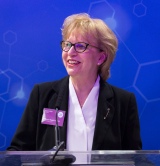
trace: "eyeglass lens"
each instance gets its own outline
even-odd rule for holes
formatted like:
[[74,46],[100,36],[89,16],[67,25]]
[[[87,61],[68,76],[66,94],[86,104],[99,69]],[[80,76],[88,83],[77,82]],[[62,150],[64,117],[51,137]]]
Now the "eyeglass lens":
[[80,52],[84,52],[86,49],[88,45],[86,43],[80,42],[73,44],[69,42],[63,41],[62,40],[61,47],[62,45],[62,50],[67,52],[67,50],[68,52],[73,45],[75,50],[75,51]]

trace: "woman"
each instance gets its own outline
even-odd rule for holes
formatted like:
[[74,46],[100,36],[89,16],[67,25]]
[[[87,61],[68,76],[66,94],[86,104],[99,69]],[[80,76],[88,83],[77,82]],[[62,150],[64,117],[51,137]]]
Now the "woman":
[[63,25],[62,30],[63,41],[61,42],[63,62],[69,76],[66,77],[58,81],[43,83],[35,86],[32,91],[26,109],[8,150],[48,150],[55,146],[55,134],[54,125],[47,125],[43,123],[44,108],[56,109],[56,107],[65,112],[65,116],[63,124],[60,128],[60,141],[65,141],[65,149],[79,151],[84,150],[140,150],[142,146],[140,135],[140,130],[138,114],[135,96],[131,93],[110,85],[106,81],[110,74],[110,66],[114,59],[117,48],[117,40],[114,34],[102,20],[98,19],[93,19],[86,13],[72,15],[66,18]]

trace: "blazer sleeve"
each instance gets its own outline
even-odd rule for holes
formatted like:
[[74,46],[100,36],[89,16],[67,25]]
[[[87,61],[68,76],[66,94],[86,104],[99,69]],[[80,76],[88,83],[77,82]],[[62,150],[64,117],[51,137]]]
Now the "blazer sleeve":
[[9,147],[8,146],[7,150],[35,150],[36,142],[36,133],[37,123],[39,104],[39,90],[38,85],[35,85],[30,95],[30,97],[28,103],[20,121],[20,122],[14,136]]
[[141,150],[142,148],[142,144],[140,134],[140,124],[139,119],[137,106],[136,99],[133,93],[131,93],[129,100],[129,102],[127,112],[127,116],[126,121],[125,130],[123,138],[123,150]]

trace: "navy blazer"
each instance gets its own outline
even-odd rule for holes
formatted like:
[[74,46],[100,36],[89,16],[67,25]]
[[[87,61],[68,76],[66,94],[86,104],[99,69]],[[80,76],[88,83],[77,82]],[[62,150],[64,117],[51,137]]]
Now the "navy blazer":
[[[100,88],[95,128],[93,141],[92,150],[139,150],[142,148],[142,144],[140,136],[140,127],[138,114],[136,100],[134,94],[118,88],[111,85],[101,79],[100,80]],[[63,127],[60,127],[60,132],[61,140],[66,142],[67,134],[67,114],[68,110],[69,82],[69,76],[57,81],[44,83],[35,85],[32,91],[27,105],[22,117],[19,125],[9,147],[8,146],[7,150],[19,150],[24,151],[45,150],[49,150],[55,146],[55,133],[54,126],[50,125],[41,124],[41,121],[43,112],[43,108],[55,108],[57,101],[60,106],[60,110],[65,110],[66,114]]]

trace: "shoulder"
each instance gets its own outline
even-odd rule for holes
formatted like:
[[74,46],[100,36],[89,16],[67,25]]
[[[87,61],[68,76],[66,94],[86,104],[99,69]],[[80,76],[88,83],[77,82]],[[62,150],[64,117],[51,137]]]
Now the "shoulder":
[[60,86],[68,85],[69,77],[67,76],[63,78],[62,79],[48,82],[38,83],[40,84],[35,84],[34,87],[38,87],[41,91],[46,91],[51,89],[56,90],[58,90],[62,87]]
[[40,84],[35,84],[31,92],[31,95],[36,95],[34,94],[38,95],[43,96],[43,97],[52,95],[53,93],[57,93],[58,95],[59,91],[63,88],[61,87],[68,86],[69,79],[68,75],[67,77],[65,77],[59,80],[47,82],[39,83]]
[[136,107],[137,105],[136,98],[133,92],[128,91],[118,87],[108,84],[112,90],[113,94],[113,98],[114,98],[116,103],[118,104],[118,103],[124,106],[124,107],[128,107],[132,106]]
[[113,96],[113,94],[120,95],[129,95],[133,94],[133,93],[119,87],[113,85],[101,79],[100,84],[101,89],[103,89],[103,90],[108,92],[106,93],[111,93]]
[[109,85],[113,92],[114,93],[118,95],[128,95],[126,96],[133,94],[133,93],[124,89],[118,87],[110,84],[108,82],[107,84]]
[[128,102],[126,101],[130,102],[131,100],[135,100],[135,96],[134,93],[118,87],[111,84],[105,81],[101,80],[101,85],[100,83],[101,90],[101,94],[104,96],[109,99],[110,98],[114,98],[116,102]]

